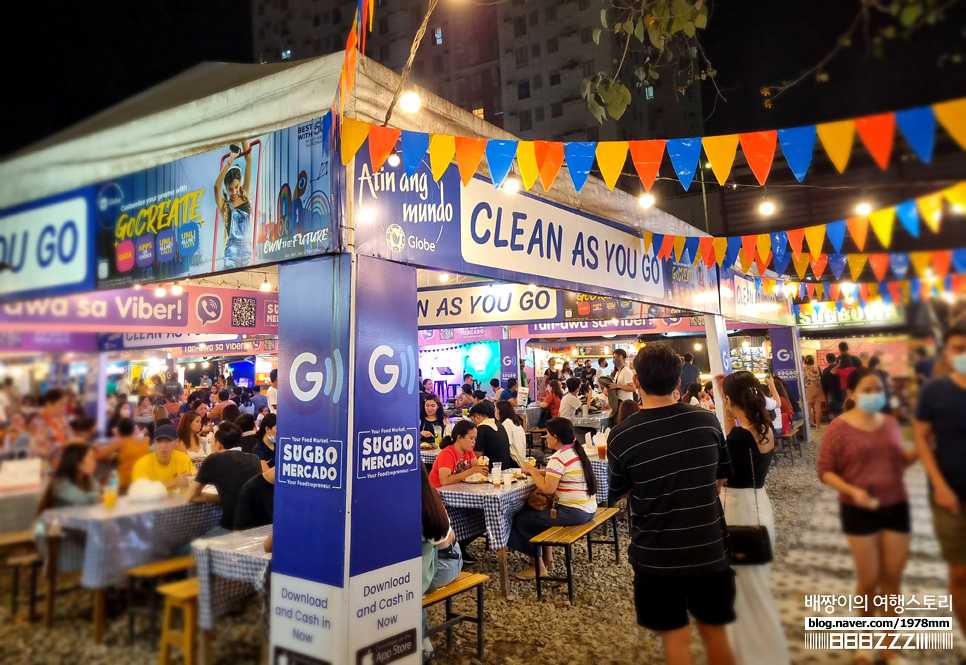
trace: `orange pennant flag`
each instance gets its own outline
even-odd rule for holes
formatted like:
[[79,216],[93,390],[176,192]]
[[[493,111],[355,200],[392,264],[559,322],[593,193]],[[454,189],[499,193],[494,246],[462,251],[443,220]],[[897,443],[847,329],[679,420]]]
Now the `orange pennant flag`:
[[369,134],[370,124],[350,118],[344,117],[342,120],[342,141],[341,145],[342,157],[342,161],[344,166],[348,164],[362,146]]
[[850,236],[853,240],[860,251],[864,250],[868,233],[869,219],[864,216],[854,216],[846,219],[846,225]]
[[815,300],[816,296],[816,283],[807,283],[806,286],[806,291],[810,300]]
[[735,157],[739,139],[737,134],[703,137],[702,142],[704,150],[719,185],[724,186],[730,174]]
[[[757,253],[759,257],[765,258],[771,256],[771,238],[770,234],[759,234],[757,237]],[[766,261],[767,266],[770,261]]]
[[680,262],[682,253],[684,248],[687,237],[683,236],[675,236],[674,239],[674,245],[673,243],[675,261]]
[[539,170],[536,159],[534,142],[530,141],[519,141],[517,151],[517,163],[520,168],[521,178],[525,188],[528,192],[536,181],[539,175]]
[[823,224],[805,228],[805,235],[810,254],[814,259],[821,255],[824,241],[826,228]]
[[894,207],[889,207],[872,212],[869,216],[869,221],[876,236],[884,248],[888,249],[891,245],[892,233],[895,220],[896,212]]
[[796,272],[801,280],[804,280],[805,273],[809,266],[809,256],[806,254],[801,254],[797,257],[793,256],[792,262]]
[[966,98],[963,98],[932,105],[933,110],[939,122],[959,145],[962,149],[966,150]]
[[889,254],[883,253],[878,253],[874,254],[869,254],[868,261],[875,275],[877,280],[882,282],[889,268],[890,262]]
[[810,260],[810,264],[813,274],[816,279],[820,279],[828,263],[828,258],[827,254],[821,254],[818,258],[812,257]]
[[660,249],[657,256],[663,259],[669,259],[675,243],[676,236],[670,235],[665,235]]
[[895,116],[893,112],[855,118],[855,127],[862,141],[877,164],[883,171],[887,168],[892,150],[895,132]]
[[857,281],[863,270],[868,258],[866,254],[850,254],[848,257],[848,263],[853,282]]
[[715,255],[714,238],[710,237],[702,237],[699,244],[699,254],[703,259],[706,267],[710,269],[715,264]]
[[777,142],[777,130],[772,130],[744,133],[740,134],[739,138],[743,152],[747,162],[757,179],[760,185],[764,185],[769,175]]
[[727,237],[713,237],[712,242],[716,263],[721,267],[727,248]]
[[786,234],[788,238],[788,242],[793,254],[793,259],[798,259],[802,252],[802,247],[805,231],[804,227],[787,231]]
[[540,141],[535,141],[535,153],[540,173],[541,183],[545,191],[549,191],[564,161],[565,154],[562,142]]
[[754,259],[757,244],[757,235],[747,235],[742,237],[742,253],[746,255],[750,264]]
[[941,250],[932,252],[932,265],[936,274],[940,279],[944,279],[949,272],[952,256],[952,250]]
[[596,152],[597,164],[605,183],[610,190],[614,189],[618,178],[621,174],[628,152],[628,141],[602,141],[597,144]]
[[938,233],[942,217],[942,194],[932,194],[916,199],[922,220],[934,233]]
[[658,174],[665,148],[665,139],[643,140],[629,142],[629,149],[634,166],[645,190],[649,192]]
[[476,172],[485,152],[486,144],[486,139],[456,136],[455,139],[455,151],[457,164],[463,184],[465,187]]
[[855,125],[851,119],[817,125],[817,134],[831,161],[840,174],[844,171],[848,163],[854,138]]
[[[770,251],[764,258],[756,254],[755,259],[756,264],[758,271],[759,276],[763,276],[768,266],[771,262],[772,256]],[[774,279],[770,281],[774,284]]]
[[368,137],[370,158],[373,172],[379,171],[381,167],[389,156],[393,151],[401,134],[401,130],[396,128],[386,127],[371,125],[369,131]]
[[903,302],[903,295],[901,285],[899,281],[887,282],[888,289],[894,303],[899,304],[897,303]]
[[430,157],[430,163],[434,181],[438,181],[449,166],[456,152],[454,136],[450,135],[438,134],[432,134],[428,150]]
[[835,283],[831,283],[829,291],[830,291],[830,299],[836,302],[841,294],[841,290],[839,284]]
[[643,231],[642,236],[644,243],[644,250],[645,254],[650,253],[650,247],[652,243],[653,236],[653,232]]
[[858,293],[861,300],[867,303],[870,301],[870,295],[869,284],[863,283],[858,285]]
[[910,260],[917,274],[920,278],[925,277],[930,267],[931,257],[931,252],[923,251],[919,251],[917,252],[910,252],[909,255]]

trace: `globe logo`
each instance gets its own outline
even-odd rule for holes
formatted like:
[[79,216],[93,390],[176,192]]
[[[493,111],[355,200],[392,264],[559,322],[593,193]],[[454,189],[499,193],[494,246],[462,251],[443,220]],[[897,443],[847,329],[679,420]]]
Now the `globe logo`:
[[387,228],[386,235],[387,244],[390,250],[394,253],[401,253],[405,248],[406,235],[402,228],[397,224],[392,224]]

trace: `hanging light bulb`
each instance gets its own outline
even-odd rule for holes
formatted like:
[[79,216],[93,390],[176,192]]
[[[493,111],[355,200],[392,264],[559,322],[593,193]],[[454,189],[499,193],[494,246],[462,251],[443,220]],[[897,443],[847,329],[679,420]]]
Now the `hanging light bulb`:
[[184,290],[180,282],[175,282],[171,290],[172,294],[176,295],[180,295]]
[[858,215],[866,216],[870,214],[872,210],[871,204],[867,202],[861,202],[856,206],[855,210]]
[[528,289],[532,292],[536,290],[536,288],[537,288],[535,284],[532,283],[528,285]]
[[140,290],[142,288],[141,284],[136,284],[132,287],[136,290]]
[[512,195],[517,193],[519,191],[520,187],[519,181],[513,177],[509,177],[505,182],[503,186],[503,190],[508,194]]
[[401,160],[399,156],[394,152],[388,157],[387,162],[389,166],[395,168],[400,164]]
[[208,361],[204,361],[202,364],[203,369],[204,368],[208,368],[209,367],[209,363]]
[[775,207],[773,203],[767,200],[765,200],[760,204],[759,208],[759,212],[763,215],[772,215],[775,211]]
[[189,363],[188,368],[193,370],[194,368],[195,370],[196,365],[193,361],[192,363]]
[[260,290],[264,292],[268,292],[272,290],[272,286],[270,282],[266,279],[261,283],[260,288]]
[[655,198],[650,193],[645,193],[639,197],[638,201],[640,206],[645,209],[649,208],[653,206],[655,202]]
[[699,351],[702,349],[702,344],[699,342],[698,342],[694,344],[694,350]]
[[403,94],[399,99],[400,106],[406,113],[416,113],[419,109],[421,104],[421,100],[418,94],[412,90]]
[[158,286],[155,291],[155,295],[158,297],[162,297],[166,295],[166,289],[162,286]]
[[439,277],[439,281],[442,282],[447,282],[450,278],[449,274],[445,273],[440,273]]

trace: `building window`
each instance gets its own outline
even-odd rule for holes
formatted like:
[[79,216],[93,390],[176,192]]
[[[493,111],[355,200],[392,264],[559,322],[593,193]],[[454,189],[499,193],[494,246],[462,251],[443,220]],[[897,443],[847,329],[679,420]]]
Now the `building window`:
[[547,40],[547,53],[556,53],[558,50],[558,41],[556,37]]
[[645,89],[645,99],[648,100],[652,100],[654,97],[654,90],[653,86],[647,86]]
[[435,42],[436,45],[443,45],[443,34],[442,27],[436,27],[434,32]]
[[539,73],[533,77],[532,86],[534,90],[540,90],[542,87],[542,77]]
[[528,99],[530,96],[530,85],[528,80],[524,80],[517,83],[518,92],[518,100]]
[[517,48],[515,52],[516,64],[516,68],[522,68],[528,66],[528,54],[526,46]]
[[545,8],[545,22],[551,22],[556,20],[557,16],[556,6],[552,6]]
[[388,17],[380,17],[378,25],[378,29],[381,34],[385,34],[389,32]]
[[539,43],[534,43],[531,45],[530,52],[531,58],[535,59],[540,57],[541,48]]
[[562,108],[562,103],[556,102],[551,104],[551,117],[561,117],[563,113]]
[[561,80],[560,74],[558,72],[554,72],[549,75],[549,85],[552,86],[559,85]]
[[535,109],[534,114],[534,118],[536,122],[544,122],[544,108],[541,106]]
[[530,27],[533,27],[537,25],[539,16],[538,11],[532,11],[529,15],[528,22]]
[[591,61],[583,61],[583,75],[586,77],[590,77],[594,75],[596,69],[594,61],[590,60]]
[[313,27],[319,27],[321,24],[321,16],[317,14],[313,16]]
[[519,115],[519,125],[520,131],[530,131],[532,128],[532,121],[531,112],[528,110],[522,110]]
[[526,16],[520,16],[515,18],[513,23],[514,27],[514,37],[521,37],[527,35],[527,31]]
[[584,44],[591,43],[592,39],[593,28],[589,27],[583,27],[580,32],[580,42]]
[[473,112],[473,114],[482,119],[484,119],[484,109],[481,107],[477,108],[474,108],[472,112]]
[[281,60],[290,60],[292,55],[290,47],[284,47],[281,51]]
[[342,18],[341,11],[338,7],[332,10],[332,24],[337,25],[342,22]]

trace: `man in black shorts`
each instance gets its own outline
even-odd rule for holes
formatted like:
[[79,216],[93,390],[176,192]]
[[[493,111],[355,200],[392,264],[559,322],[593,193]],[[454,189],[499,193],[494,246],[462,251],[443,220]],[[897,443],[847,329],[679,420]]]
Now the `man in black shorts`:
[[680,665],[691,663],[689,613],[695,619],[711,665],[732,665],[734,660],[724,626],[734,621],[735,578],[726,556],[724,516],[717,493],[720,484],[732,475],[730,456],[718,421],[712,411],[675,402],[670,395],[680,382],[681,358],[665,344],[650,344],[640,350],[635,359],[635,386],[642,400],[642,409],[613,428],[608,443],[610,502],[629,494],[631,541],[628,554],[635,571],[635,600],[638,624],[661,633],[667,664]]

